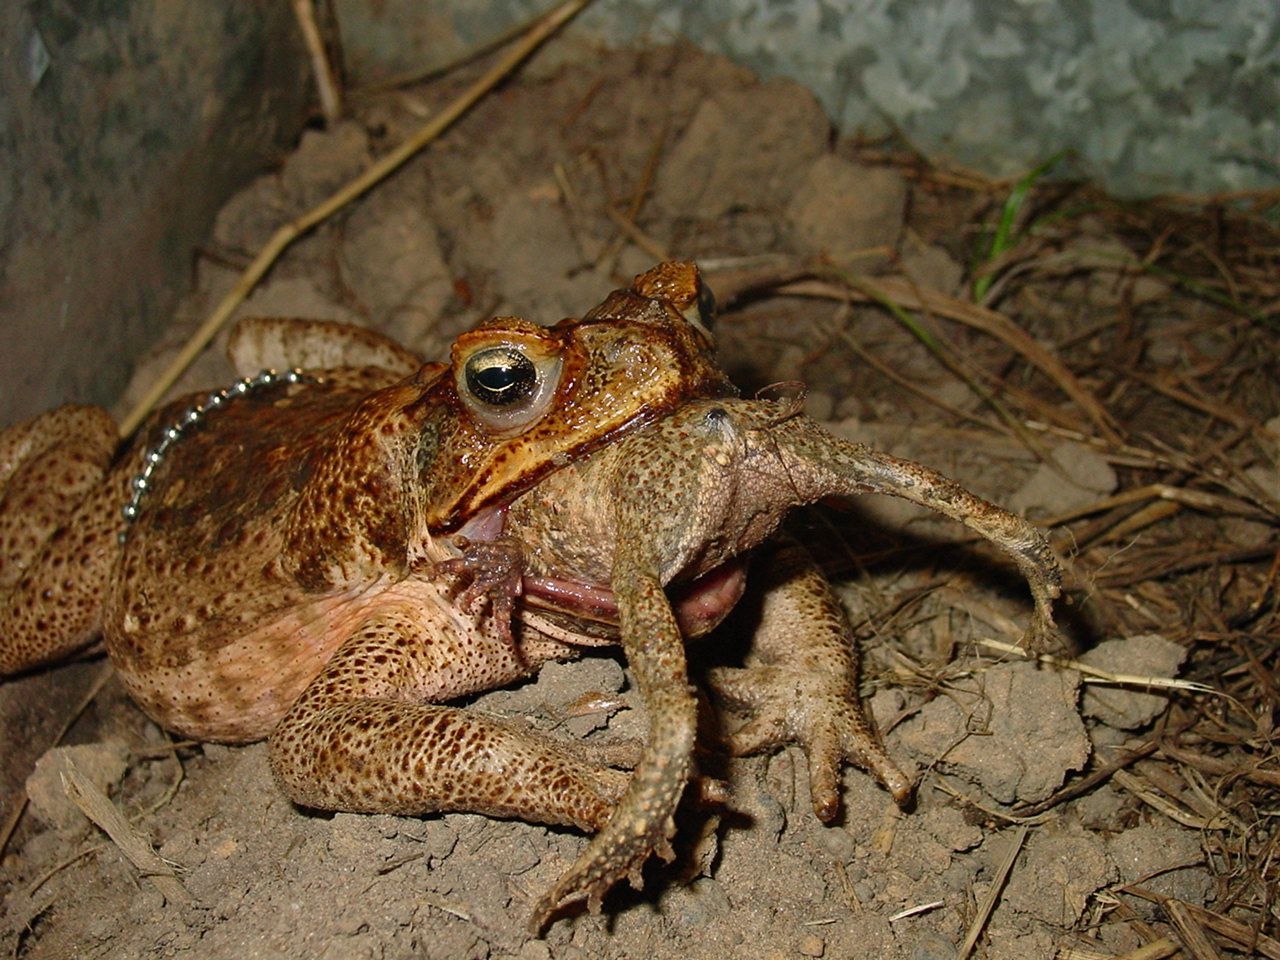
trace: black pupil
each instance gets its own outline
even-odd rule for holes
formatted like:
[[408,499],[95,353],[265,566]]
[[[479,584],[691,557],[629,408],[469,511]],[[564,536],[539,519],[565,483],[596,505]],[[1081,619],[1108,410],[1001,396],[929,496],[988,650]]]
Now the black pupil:
[[529,396],[532,392],[536,383],[536,371],[533,363],[518,351],[508,348],[496,348],[479,354],[469,360],[466,369],[466,380],[469,389],[475,397],[489,404],[503,406],[514,403]]

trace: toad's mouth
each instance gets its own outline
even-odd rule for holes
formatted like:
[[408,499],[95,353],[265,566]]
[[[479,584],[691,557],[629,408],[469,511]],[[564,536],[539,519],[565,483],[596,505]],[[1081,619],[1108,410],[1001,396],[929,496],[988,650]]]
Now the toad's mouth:
[[[697,637],[709,632],[722,621],[742,597],[746,581],[746,559],[738,556],[685,583],[674,583],[668,589],[674,614],[684,637]],[[619,613],[615,595],[610,587],[573,579],[533,576],[522,577],[522,592],[528,604],[547,610],[613,626],[617,626]]]
[[[674,582],[667,589],[675,617],[683,635],[688,638],[700,636],[715,628],[728,614],[741,598],[745,589],[747,560],[745,555],[731,559],[688,581]],[[527,605],[547,612],[616,628],[619,621],[619,610],[614,592],[609,585],[567,574],[526,574],[520,578],[520,594]],[[506,533],[506,507],[483,510],[459,531],[459,536],[474,542],[494,541]]]

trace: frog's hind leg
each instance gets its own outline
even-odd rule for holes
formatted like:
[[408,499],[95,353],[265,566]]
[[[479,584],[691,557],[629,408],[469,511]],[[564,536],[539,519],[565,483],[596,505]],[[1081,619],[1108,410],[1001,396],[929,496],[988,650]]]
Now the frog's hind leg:
[[241,376],[251,376],[266,368],[320,370],[354,367],[374,367],[386,370],[395,380],[416,372],[424,363],[418,355],[374,331],[335,321],[310,320],[288,317],[252,317],[241,321],[234,327],[228,339],[227,350],[228,358]]
[[120,521],[117,498],[103,480],[118,441],[115,424],[103,409],[85,406],[66,406],[0,432],[0,676],[58,660],[88,644],[99,630],[103,592],[118,548],[116,537]]
[[843,761],[866,768],[902,805],[910,801],[914,785],[887,754],[878,735],[864,713],[859,696],[859,657],[844,610],[818,566],[800,544],[786,536],[779,536],[753,559],[752,584],[764,597],[749,663],[743,668],[716,668],[709,677],[714,691],[731,706],[748,712],[749,721],[727,738],[734,755],[758,754],[795,742],[803,747],[808,761],[812,804],[816,815],[825,822],[832,822],[839,810],[839,775]]
[[429,702],[509,682],[524,671],[498,669],[467,652],[476,645],[451,643],[449,637],[416,637],[410,619],[390,614],[367,621],[338,651],[278,725],[270,738],[270,758],[276,778],[295,803],[320,809],[405,814],[458,810],[597,830],[606,822],[628,779],[628,774],[579,758],[571,748],[513,721]]

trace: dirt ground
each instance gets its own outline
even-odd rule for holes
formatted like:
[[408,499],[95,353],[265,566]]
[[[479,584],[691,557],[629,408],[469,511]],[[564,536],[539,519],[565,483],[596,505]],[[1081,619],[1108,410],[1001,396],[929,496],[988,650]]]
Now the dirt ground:
[[[1037,184],[1019,208],[1015,185],[935,168],[889,146],[837,140],[812,95],[683,47],[627,52],[531,74],[502,88],[398,175],[291,249],[240,313],[334,318],[374,326],[432,358],[478,319],[510,312],[547,322],[581,313],[659,258],[691,257],[735,296],[718,321],[723,361],[746,392],[781,379],[808,383],[808,411],[835,432],[932,465],[984,496],[1044,522],[1067,561],[1070,588],[1059,606],[1064,662],[1034,664],[1013,651],[1030,606],[1014,572],[954,525],[878,499],[800,520],[841,587],[864,654],[864,687],[892,754],[921,773],[917,806],[904,813],[862,771],[846,770],[840,822],[823,827],[809,809],[804,757],[797,749],[717,765],[734,790],[727,809],[684,809],[674,865],[649,864],[644,892],[615,889],[600,916],[570,911],[537,940],[523,928],[531,906],[587,842],[576,832],[470,815],[403,817],[311,814],[293,807],[271,781],[264,748],[176,744],[132,706],[110,676],[63,743],[177,875],[178,890],[143,875],[80,813],[59,808],[60,780],[48,761],[1,866],[4,953],[33,960],[74,957],[770,958],[941,960],[964,954],[993,959],[1142,956],[1280,956],[1277,711],[1277,524],[1280,514],[1280,365],[1276,353],[1280,248],[1274,196],[1215,203],[1118,204],[1082,186]],[[460,89],[457,77],[361,103],[354,119],[307,134],[296,152],[230,202],[217,223],[170,341],[140,368],[122,414],[271,233],[398,142]],[[535,682],[478,698],[480,705],[577,739],[640,735],[645,720],[619,657],[603,653],[546,668]],[[6,733],[6,806],[103,666],[93,660],[4,684],[0,698]],[[183,380],[189,390],[229,383],[231,371],[215,348]],[[692,651],[696,668],[733,655],[732,630]],[[819,279],[799,288],[772,283],[800,264],[819,265]],[[1012,228],[993,254],[992,231],[1008,209]]]

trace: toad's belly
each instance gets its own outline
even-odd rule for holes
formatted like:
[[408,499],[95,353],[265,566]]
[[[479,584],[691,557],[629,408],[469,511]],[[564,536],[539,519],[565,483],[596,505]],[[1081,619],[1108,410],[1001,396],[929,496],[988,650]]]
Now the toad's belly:
[[[157,644],[145,658],[129,655],[125,647],[139,648],[138,636],[123,644],[106,629],[107,648],[129,693],[152,719],[167,729],[196,739],[225,742],[248,742],[266,737],[342,644],[363,625],[389,613],[413,624],[415,643],[441,648],[431,659],[455,659],[464,647],[466,658],[487,661],[509,680],[529,672],[512,652],[491,638],[492,631],[482,629],[482,615],[460,611],[440,584],[419,580],[366,588],[358,593],[321,598],[269,617],[265,623],[237,637],[227,637],[215,622],[173,638],[150,637],[147,645]],[[426,685],[420,692],[425,700],[438,693],[445,698],[459,694],[443,681],[438,692]]]

